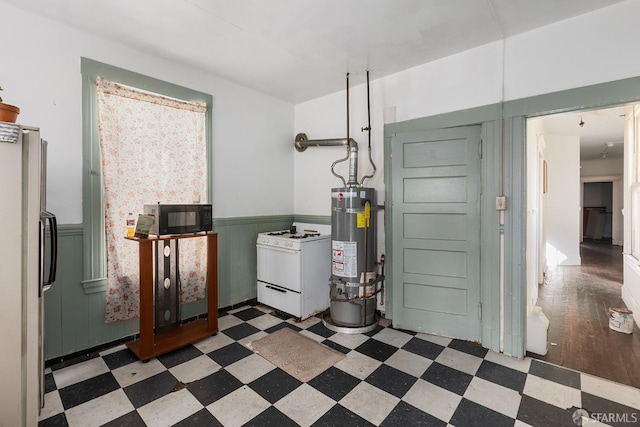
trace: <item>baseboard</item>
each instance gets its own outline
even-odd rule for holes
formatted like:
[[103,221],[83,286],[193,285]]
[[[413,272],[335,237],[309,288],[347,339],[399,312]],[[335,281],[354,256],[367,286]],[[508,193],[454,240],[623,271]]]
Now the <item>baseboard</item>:
[[559,263],[558,265],[563,266],[578,266],[582,264],[581,262],[581,258],[582,257],[578,256],[576,257],[568,258]]

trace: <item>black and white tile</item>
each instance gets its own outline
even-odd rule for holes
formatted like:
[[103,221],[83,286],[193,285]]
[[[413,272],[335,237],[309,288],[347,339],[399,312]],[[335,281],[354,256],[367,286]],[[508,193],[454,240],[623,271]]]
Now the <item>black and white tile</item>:
[[[393,329],[383,320],[375,330],[366,334],[341,334],[326,329],[318,316],[301,322],[262,305],[249,305],[220,313],[218,334],[143,364],[123,345],[62,362],[47,369],[45,379],[45,405],[40,418],[39,426],[338,426],[531,426],[535,427],[589,425],[627,426],[640,424],[640,390],[528,358],[516,359],[487,350],[474,343]],[[306,383],[302,383],[250,350],[249,343],[284,327],[291,328],[346,355],[340,362]]]

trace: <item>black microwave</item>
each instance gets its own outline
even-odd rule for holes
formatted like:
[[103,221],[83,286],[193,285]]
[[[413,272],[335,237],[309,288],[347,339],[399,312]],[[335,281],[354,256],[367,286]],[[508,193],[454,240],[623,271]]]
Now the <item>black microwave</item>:
[[212,204],[145,204],[143,208],[143,213],[154,217],[154,222],[148,233],[160,236],[165,235],[172,235],[189,234],[210,231],[212,230]]

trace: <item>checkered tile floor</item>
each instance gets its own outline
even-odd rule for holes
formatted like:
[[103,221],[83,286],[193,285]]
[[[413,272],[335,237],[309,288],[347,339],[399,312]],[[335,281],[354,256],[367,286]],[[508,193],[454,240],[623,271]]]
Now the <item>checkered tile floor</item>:
[[[584,425],[638,425],[640,421],[640,390],[618,384],[528,358],[521,360],[498,354],[468,342],[398,330],[383,325],[368,334],[339,334],[326,329],[317,316],[300,322],[260,305],[246,306],[219,313],[220,333],[172,353],[141,363],[123,345],[58,364],[47,369],[45,405],[40,418],[39,426],[279,426],[456,426],[576,426],[572,418],[578,409],[585,409]],[[300,382],[250,350],[247,344],[283,327],[288,327],[346,354],[345,358],[307,383]]]

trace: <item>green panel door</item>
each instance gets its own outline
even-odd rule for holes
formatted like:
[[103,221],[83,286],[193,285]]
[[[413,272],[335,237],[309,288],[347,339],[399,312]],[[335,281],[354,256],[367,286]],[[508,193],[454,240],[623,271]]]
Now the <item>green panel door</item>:
[[393,327],[476,341],[480,340],[480,206],[480,126],[463,127],[397,134],[392,139],[392,194],[393,216],[392,230],[393,252]]

